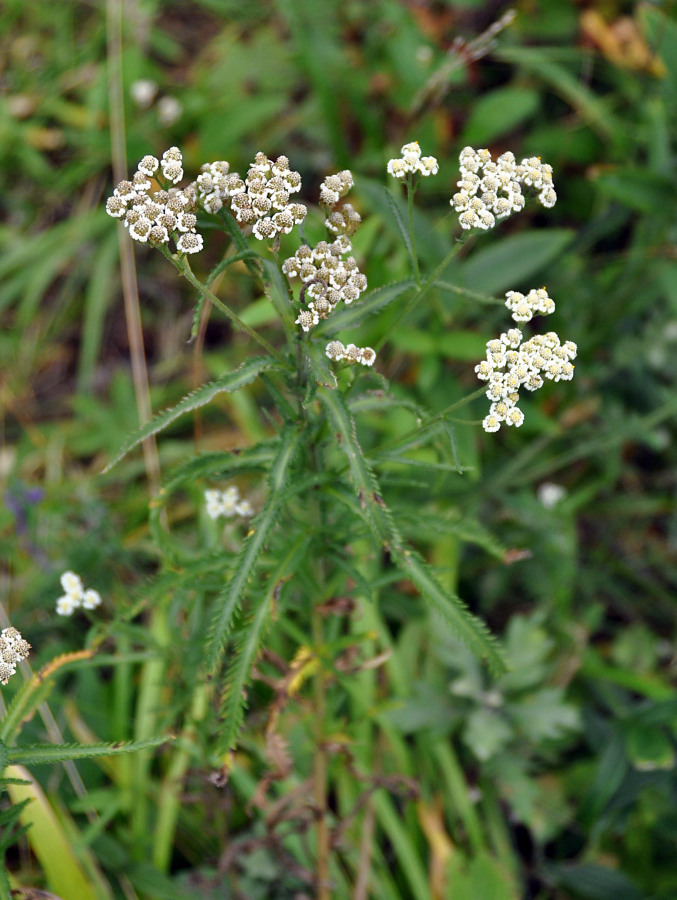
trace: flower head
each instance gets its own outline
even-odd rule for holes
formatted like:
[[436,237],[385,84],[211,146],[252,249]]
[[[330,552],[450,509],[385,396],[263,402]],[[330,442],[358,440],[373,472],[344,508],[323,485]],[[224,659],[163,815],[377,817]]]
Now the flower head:
[[16,628],[9,627],[2,630],[0,634],[0,684],[6,685],[9,679],[16,671],[16,664],[26,659],[32,646],[28,642],[23,639],[20,633]]
[[[198,191],[193,185],[181,190],[173,186],[183,178],[182,155],[178,147],[172,147],[164,152],[160,161],[150,155],[143,156],[131,181],[121,181],[106,202],[106,211],[111,217],[121,219],[133,240],[155,246],[166,244],[172,237],[176,241],[177,251],[184,253],[195,253],[203,248],[203,238],[196,232],[197,219],[195,214]],[[167,188],[151,191],[152,183],[151,178],[164,183]]]
[[76,609],[81,608],[91,610],[101,605],[102,601],[100,594],[95,590],[90,588],[85,590],[80,576],[71,571],[65,571],[60,578],[61,586],[65,593],[56,602],[56,611],[59,616],[71,616]]
[[450,199],[450,204],[459,214],[459,223],[463,229],[476,228],[488,230],[494,227],[496,220],[505,218],[525,207],[525,200],[521,186],[533,187],[539,190],[538,200],[546,207],[554,207],[556,196],[552,181],[552,167],[535,157],[525,159],[518,165],[512,152],[505,152],[494,161],[487,149],[475,150],[471,147],[464,147],[459,156],[461,178],[456,184],[461,190]]
[[417,141],[405,144],[401,149],[401,158],[390,159],[387,165],[387,172],[395,178],[403,179],[409,174],[413,175],[418,174],[424,177],[437,174],[439,167],[436,158],[431,156],[422,157],[420,147]]

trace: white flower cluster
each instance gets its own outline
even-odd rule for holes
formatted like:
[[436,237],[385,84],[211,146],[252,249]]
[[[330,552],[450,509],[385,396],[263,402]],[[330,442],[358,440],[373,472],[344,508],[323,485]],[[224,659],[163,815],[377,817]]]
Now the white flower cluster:
[[[177,249],[183,253],[195,253],[203,248],[203,238],[196,230],[197,219],[195,214],[197,193],[193,185],[182,190],[169,186],[175,184],[183,178],[182,155],[178,148],[172,147],[164,153],[161,161],[150,155],[143,157],[131,181],[124,180],[119,183],[105,205],[107,213],[114,218],[122,219],[133,240],[155,246],[168,243],[171,237],[175,240]],[[165,188],[150,192],[152,179],[165,184]]]
[[5,685],[8,683],[10,677],[15,674],[17,664],[28,657],[31,645],[23,639],[19,631],[13,627],[9,627],[2,630],[0,634],[0,684]]
[[331,314],[341,300],[348,305],[358,298],[367,286],[366,276],[360,272],[356,260],[352,256],[342,259],[353,248],[346,235],[340,235],[331,244],[322,240],[313,248],[303,245],[289,258],[283,263],[283,272],[290,278],[299,277],[306,286],[302,290],[302,299],[307,295],[312,298],[307,309],[302,309],[296,321],[306,331]]
[[200,200],[208,212],[216,213],[228,200],[232,211],[238,222],[253,226],[252,231],[258,240],[275,238],[278,234],[289,233],[295,225],[301,224],[306,217],[307,209],[303,204],[290,201],[290,196],[301,189],[301,177],[298,172],[291,170],[288,158],[282,155],[272,162],[263,152],[259,151],[249,169],[245,180],[241,179],[238,173],[229,173],[229,163],[220,161],[203,166],[197,184]]
[[530,322],[534,315],[539,313],[545,315],[551,314],[555,309],[555,303],[548,295],[547,291],[544,287],[539,289],[532,289],[526,296],[519,292],[511,291],[506,293],[506,305],[511,311],[513,320],[519,323]]
[[354,180],[351,171],[346,169],[341,171],[334,175],[327,176],[320,186],[320,193],[319,206],[326,208],[332,208],[351,190],[354,185]]
[[538,198],[542,205],[549,208],[555,205],[557,196],[553,187],[552,167],[536,157],[524,158],[518,166],[513,152],[505,152],[494,162],[489,150],[464,147],[459,156],[461,178],[457,183],[458,191],[449,202],[459,214],[459,221],[463,229],[478,228],[485,230],[493,228],[497,221],[523,209],[526,203],[521,186],[534,187],[540,191]]
[[215,519],[221,517],[230,518],[235,516],[248,517],[252,516],[254,511],[250,503],[247,499],[241,499],[237,486],[230,486],[225,491],[213,490],[213,489],[205,491],[206,510],[209,517]]
[[402,157],[389,160],[386,171],[395,178],[403,179],[409,174],[419,174],[425,177],[437,174],[439,167],[437,159],[431,156],[422,157],[418,141],[405,144],[401,149]]
[[561,344],[556,332],[549,332],[544,335],[536,335],[522,343],[523,334],[518,328],[513,328],[487,343],[487,357],[475,367],[478,379],[489,382],[486,395],[491,401],[490,411],[483,421],[483,429],[488,432],[498,432],[502,422],[519,427],[524,419],[524,415],[517,405],[519,398],[519,391],[522,386],[529,391],[535,391],[544,385],[544,378],[552,381],[571,380],[574,373],[573,361],[577,353],[577,345],[570,341]]
[[77,609],[81,607],[88,610],[92,610],[101,605],[102,601],[100,594],[94,589],[84,589],[81,577],[71,571],[66,571],[61,575],[60,582],[65,593],[57,600],[56,611],[58,615],[69,616]]
[[326,347],[326,354],[328,358],[334,361],[339,361],[343,360],[352,363],[360,363],[366,366],[373,366],[376,356],[376,352],[370,347],[359,348],[355,345],[351,343],[345,346],[339,341],[330,341]]

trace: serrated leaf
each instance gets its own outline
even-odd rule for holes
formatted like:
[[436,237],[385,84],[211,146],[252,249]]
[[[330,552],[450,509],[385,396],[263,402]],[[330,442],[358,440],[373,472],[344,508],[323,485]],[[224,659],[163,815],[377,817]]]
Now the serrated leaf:
[[412,243],[410,234],[397,202],[390,191],[384,188],[384,193],[390,208],[396,221],[408,252],[413,272],[417,271],[416,253]]
[[26,765],[49,764],[69,760],[110,756],[133,752],[159,746],[174,738],[164,736],[145,740],[114,743],[101,742],[85,745],[76,743],[59,745],[49,744],[36,744],[10,748],[9,757],[12,764]]
[[126,440],[102,472],[106,473],[111,470],[118,462],[147,437],[158,433],[182,415],[204,406],[220,393],[232,392],[249,383],[261,372],[277,366],[278,362],[268,357],[254,357],[243,364],[232,373],[228,373],[188,394],[175,406],[160,413],[130,436]]
[[304,401],[304,405],[308,405],[314,398],[317,386],[322,385],[332,390],[336,388],[338,382],[329,360],[323,348],[316,341],[309,341],[304,343],[304,352],[309,363],[311,377],[308,380],[309,384]]
[[313,331],[313,336],[332,335],[340,331],[356,327],[365,319],[380,312],[416,283],[412,280],[408,279],[386,285],[367,292],[355,301],[349,305],[343,305],[326,320],[320,323]]
[[236,560],[228,581],[216,602],[205,650],[207,668],[211,673],[217,668],[236,613],[249,580],[253,574],[258,557],[270,532],[274,526],[279,515],[285,486],[299,444],[300,434],[294,427],[281,433],[278,453],[272,465],[268,486],[269,492],[265,506],[252,521],[250,531]]
[[410,550],[396,552],[395,561],[399,567],[419,590],[423,598],[434,612],[442,617],[476,656],[485,660],[495,676],[506,672],[506,666],[495,640],[484,623],[470,612],[459,597],[444,590],[435,578],[429,567],[418,554]]
[[[175,541],[163,520],[163,512],[173,493],[183,487],[205,478],[217,479],[230,478],[237,474],[267,472],[274,458],[277,445],[276,440],[258,444],[253,447],[240,450],[222,451],[203,454],[178,466],[150,505],[149,526],[154,539],[168,560],[174,565],[187,566],[199,559],[206,563],[205,556],[191,551],[180,538]],[[226,558],[222,555],[222,561]]]
[[242,633],[232,650],[225,682],[224,696],[221,708],[221,718],[223,725],[218,738],[218,753],[225,753],[235,747],[246,706],[244,691],[250,671],[264,634],[272,604],[277,601],[284,579],[304,557],[309,543],[309,536],[303,535],[295,540],[290,550],[269,576],[269,586],[264,596],[251,616],[242,626]]
[[505,664],[497,648],[496,641],[482,622],[469,612],[465,605],[457,596],[447,593],[436,580],[428,566],[414,551],[405,546],[383,500],[378,482],[365,457],[357,440],[355,424],[345,404],[345,400],[339,392],[320,390],[319,395],[326,406],[336,431],[340,447],[347,456],[352,477],[364,517],[375,539],[389,550],[392,560],[419,590],[423,598],[435,613],[444,617],[460,637],[477,656],[485,659],[493,672],[498,675],[505,671]]

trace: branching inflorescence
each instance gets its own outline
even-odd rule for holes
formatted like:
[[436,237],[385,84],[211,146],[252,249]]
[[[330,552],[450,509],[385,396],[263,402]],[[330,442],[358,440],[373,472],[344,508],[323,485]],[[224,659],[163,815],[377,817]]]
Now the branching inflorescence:
[[[258,151],[244,179],[223,160],[205,164],[197,180],[182,190],[175,186],[183,177],[182,154],[173,146],[158,161],[154,156],[144,156],[131,180],[120,182],[105,206],[109,215],[122,220],[132,239],[158,247],[172,240],[181,255],[201,251],[204,242],[196,227],[199,209],[214,215],[227,206],[239,224],[250,228],[256,239],[275,242],[305,220],[308,207],[292,199],[301,190],[301,176],[283,155],[273,161]],[[355,184],[349,169],[327,177],[320,186],[319,207],[325,211],[325,226],[333,237],[311,246],[304,242],[281,266],[285,277],[302,281],[296,323],[306,334],[333,313],[341,303],[350,305],[367,290],[367,279],[352,254],[351,238],[362,221],[358,211],[343,199]],[[551,166],[532,156],[518,161],[508,150],[494,160],[489,150],[466,147],[459,153],[460,178],[450,204],[459,214],[460,228],[486,230],[525,207],[524,188],[537,190],[540,203],[549,209],[557,200]],[[517,405],[520,387],[534,392],[547,380],[570,380],[573,375],[576,346],[571,342],[562,343],[554,332],[524,340],[521,330],[513,328],[487,344],[487,357],[475,368],[478,378],[488,382],[487,394],[492,406],[482,425],[486,431],[498,431],[502,422],[520,427],[525,417]],[[424,156],[417,141],[402,145],[401,157],[388,160],[387,173],[404,183],[412,197],[418,178],[437,174],[439,167],[436,157]],[[536,314],[549,315],[556,306],[543,287],[524,294],[509,290],[505,301],[515,322],[526,325]],[[374,349],[332,339],[324,349],[329,360],[372,366],[376,358]],[[214,497],[209,507],[213,514],[219,506]],[[63,602],[64,615],[70,604]]]

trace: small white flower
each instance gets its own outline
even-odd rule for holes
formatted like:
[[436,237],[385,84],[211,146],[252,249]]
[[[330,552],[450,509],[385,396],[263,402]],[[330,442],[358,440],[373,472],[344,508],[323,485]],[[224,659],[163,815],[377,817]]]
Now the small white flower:
[[158,86],[156,82],[150,79],[138,79],[131,84],[130,89],[130,93],[133,101],[138,107],[144,109],[150,107],[158,90]]
[[138,165],[138,170],[147,176],[152,177],[159,167],[159,162],[153,155],[145,155]]
[[221,498],[221,492],[217,490],[205,490],[206,512],[210,518],[215,519],[219,518],[223,513],[223,506]]
[[238,487],[232,485],[221,493],[222,515],[228,517],[232,517],[236,512],[238,504],[240,500]]
[[518,407],[514,406],[508,412],[506,418],[506,423],[510,426],[520,427],[524,420],[524,414]]
[[83,592],[83,586],[81,578],[75,573],[69,570],[63,573],[60,578],[60,582],[63,589],[68,595],[78,601],[82,598]]
[[170,127],[176,123],[180,118],[183,112],[183,108],[179,100],[171,96],[165,96],[160,99],[157,104],[157,112],[159,121],[162,126],[166,128]]
[[327,344],[326,349],[326,356],[335,361],[338,361],[344,358],[345,348],[343,344],[339,341],[332,341]]
[[545,508],[550,509],[557,505],[566,495],[566,489],[556,483],[545,482],[539,486],[537,493],[538,499]]
[[246,499],[242,499],[236,506],[235,510],[237,514],[242,517],[250,517],[254,514],[254,510],[250,502]]
[[102,601],[100,594],[95,589],[87,589],[84,593],[82,600],[82,604],[83,608],[90,610],[94,609],[101,605]]
[[301,310],[295,322],[297,324],[301,325],[304,332],[308,332],[310,328],[319,323],[319,317],[313,310],[309,309],[307,310]]
[[387,172],[392,176],[399,179],[403,179],[406,175],[408,171],[407,165],[403,159],[396,158],[388,161],[387,168]]
[[173,161],[163,162],[162,165],[162,173],[165,179],[175,184],[182,180],[184,174],[183,169],[180,164]]
[[72,595],[66,594],[59,598],[56,603],[56,611],[58,615],[65,616],[70,616],[80,605],[80,601],[75,599]]
[[371,347],[365,347],[360,349],[360,355],[358,361],[365,365],[370,367],[374,364],[376,357],[376,353]]
[[483,421],[482,425],[485,431],[490,433],[497,432],[500,428],[501,423],[496,415],[489,414]]
[[177,241],[177,249],[184,253],[195,253],[201,251],[203,248],[203,240],[202,236],[194,232],[188,232],[180,235],[179,239]]

